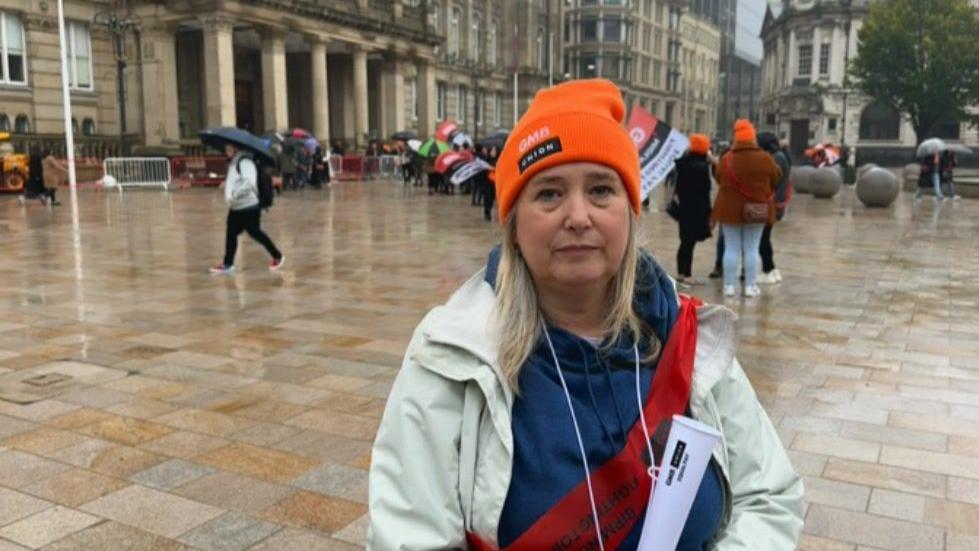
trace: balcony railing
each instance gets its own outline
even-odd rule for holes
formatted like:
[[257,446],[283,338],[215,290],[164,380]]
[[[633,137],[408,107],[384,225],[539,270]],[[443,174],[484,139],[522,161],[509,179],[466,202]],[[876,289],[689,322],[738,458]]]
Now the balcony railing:
[[[138,133],[121,136],[75,136],[75,156],[79,158],[90,158],[101,159],[129,155],[134,146],[141,144],[144,139]],[[62,158],[66,156],[65,138],[64,134],[13,134],[10,141],[15,151],[19,153],[28,154],[36,147],[50,151],[57,157]]]

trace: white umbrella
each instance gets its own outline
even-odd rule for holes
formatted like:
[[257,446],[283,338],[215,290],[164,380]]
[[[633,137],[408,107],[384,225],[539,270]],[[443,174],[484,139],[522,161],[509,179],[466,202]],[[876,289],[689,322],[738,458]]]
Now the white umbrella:
[[460,132],[452,138],[452,144],[461,148],[467,143],[471,144],[472,141],[469,135],[463,132]]
[[915,155],[920,158],[928,156],[933,154],[937,151],[944,151],[948,148],[944,141],[938,138],[931,138],[922,142],[918,147]]
[[406,141],[408,148],[412,150],[417,152],[422,145],[422,141],[418,139],[410,139]]
[[949,144],[946,148],[950,151],[961,154],[972,154],[973,150],[965,145],[959,144]]
[[464,164],[454,171],[450,179],[451,183],[455,185],[460,185],[467,180],[484,171],[488,170],[492,167],[482,159],[476,159]]

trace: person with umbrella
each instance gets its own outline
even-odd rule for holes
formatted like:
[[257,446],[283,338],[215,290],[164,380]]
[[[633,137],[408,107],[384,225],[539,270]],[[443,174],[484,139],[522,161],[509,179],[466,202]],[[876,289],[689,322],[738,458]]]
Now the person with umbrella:
[[920,201],[928,184],[931,184],[934,190],[936,203],[942,201],[944,198],[941,188],[941,153],[947,149],[946,144],[941,140],[937,138],[931,138],[921,143],[917,150],[917,155],[921,162],[921,169],[919,181],[919,188],[915,196],[915,201]]
[[226,226],[225,254],[223,261],[209,269],[212,274],[233,274],[238,236],[244,231],[254,240],[263,245],[272,258],[269,268],[272,272],[280,270],[285,258],[268,235],[261,230],[261,207],[258,188],[259,168],[253,157],[255,154],[269,156],[268,150],[258,139],[244,131],[237,129],[218,129],[201,132],[202,141],[213,147],[221,147],[229,161],[226,177],[222,186],[229,209]]

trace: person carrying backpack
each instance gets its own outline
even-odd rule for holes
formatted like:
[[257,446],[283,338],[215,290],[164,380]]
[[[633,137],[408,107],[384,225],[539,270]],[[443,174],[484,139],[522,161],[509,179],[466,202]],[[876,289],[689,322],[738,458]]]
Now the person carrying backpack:
[[232,273],[237,247],[238,235],[244,231],[253,239],[263,245],[273,259],[268,269],[278,271],[284,263],[284,256],[276,247],[272,240],[261,229],[260,223],[262,206],[271,206],[271,189],[261,191],[263,187],[270,187],[261,184],[260,180],[265,180],[268,176],[261,173],[255,161],[249,156],[233,145],[227,143],[224,154],[230,159],[225,181],[222,185],[229,208],[226,229],[226,247],[223,262],[211,268],[210,272],[216,274]]

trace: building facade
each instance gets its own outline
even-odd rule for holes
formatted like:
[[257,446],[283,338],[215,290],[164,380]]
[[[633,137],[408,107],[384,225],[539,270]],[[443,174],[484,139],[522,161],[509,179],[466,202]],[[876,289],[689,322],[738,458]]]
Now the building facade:
[[[306,128],[322,140],[340,139],[355,147],[405,128],[429,135],[442,118],[457,118],[473,135],[512,125],[514,116],[513,73],[518,73],[518,106],[526,106],[533,93],[547,82],[560,57],[561,0],[320,0],[316,2],[231,0],[223,2],[131,0],[127,13],[119,13],[110,0],[65,0],[73,121],[81,142],[101,136],[116,139],[123,129],[135,143],[172,148],[195,143],[198,130],[214,126],[238,126],[257,133],[294,127]],[[0,14],[0,127],[20,135],[53,136],[63,133],[59,40],[55,8],[51,3],[34,0],[4,0]],[[113,36],[101,22],[112,18],[131,22],[117,48]],[[126,64],[120,75],[117,59]]]
[[[896,110],[887,105],[870,101],[857,92],[845,77],[849,61],[857,55],[858,45],[857,35],[871,0],[785,0],[770,4],[762,30],[764,45],[762,108],[764,120],[761,126],[788,140],[795,155],[800,155],[810,143],[827,142],[856,146],[858,162],[870,161],[896,165],[905,162],[916,143],[913,128]],[[950,120],[936,128],[935,134],[945,139],[973,144],[977,143],[976,129]]]
[[720,41],[716,124],[714,130],[716,139],[731,140],[734,122],[743,117],[757,124],[760,120],[759,92],[761,88],[761,46],[757,37],[765,7],[765,0],[689,0],[690,13],[707,20],[720,30]]
[[[221,2],[129,0],[128,5],[111,0],[65,0],[73,125],[82,145],[96,141],[129,143],[170,150],[193,146],[201,129],[216,126],[239,126],[257,134],[302,126],[322,140],[344,140],[350,148],[404,129],[430,135],[440,120],[455,118],[475,137],[512,126],[540,88],[569,79],[602,76],[619,83],[628,104],[636,102],[684,131],[706,131],[717,116],[708,103],[717,100],[704,87],[715,87],[717,30],[707,19],[686,11],[687,0],[227,0]],[[54,3],[38,0],[2,0],[0,20],[0,129],[56,143],[63,130],[59,36]],[[109,22],[122,23],[122,33],[110,31]]]
[[[700,93],[708,81],[716,82],[717,66],[718,31],[714,25],[697,15],[686,12],[687,0],[571,0],[565,4],[563,37],[563,79],[604,77],[615,81],[622,89],[627,105],[638,104],[676,128],[690,132],[710,132],[717,111],[709,105],[705,105],[707,92]],[[712,100],[716,100],[716,83],[710,93]]]

